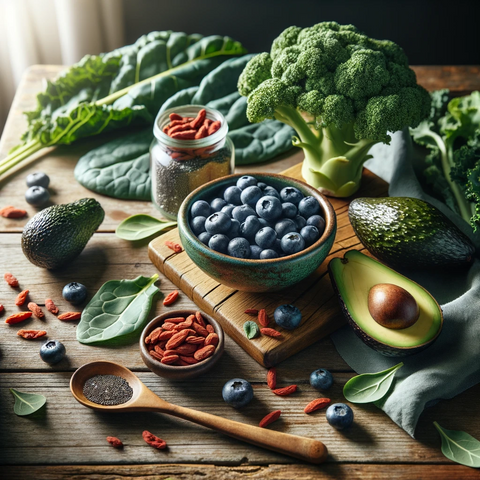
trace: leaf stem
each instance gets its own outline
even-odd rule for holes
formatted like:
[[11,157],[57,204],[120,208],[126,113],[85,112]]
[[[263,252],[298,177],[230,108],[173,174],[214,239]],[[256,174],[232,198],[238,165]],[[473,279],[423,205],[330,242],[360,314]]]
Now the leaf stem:
[[[26,158],[40,150],[45,147],[50,145],[42,145],[39,140],[30,142],[31,144],[28,149],[23,150],[20,154],[7,156],[4,160],[0,165],[0,176],[6,172],[12,168]],[[16,151],[13,153],[17,153]]]

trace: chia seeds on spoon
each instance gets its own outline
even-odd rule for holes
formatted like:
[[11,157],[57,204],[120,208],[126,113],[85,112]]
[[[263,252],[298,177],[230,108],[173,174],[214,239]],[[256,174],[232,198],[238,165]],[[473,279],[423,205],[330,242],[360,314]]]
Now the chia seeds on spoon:
[[129,401],[133,395],[133,390],[129,384],[124,378],[114,375],[95,375],[86,381],[83,388],[83,393],[87,399],[97,404],[108,406],[123,404]]

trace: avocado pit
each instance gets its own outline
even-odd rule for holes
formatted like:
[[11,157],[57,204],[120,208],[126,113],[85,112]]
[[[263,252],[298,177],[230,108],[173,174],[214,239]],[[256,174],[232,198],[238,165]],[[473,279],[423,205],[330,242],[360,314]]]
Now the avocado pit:
[[384,283],[374,285],[369,291],[368,296],[368,309],[373,319],[379,324],[387,328],[394,329],[404,329],[410,327],[418,320],[420,312],[419,307],[414,297],[408,291],[401,287],[393,284]]

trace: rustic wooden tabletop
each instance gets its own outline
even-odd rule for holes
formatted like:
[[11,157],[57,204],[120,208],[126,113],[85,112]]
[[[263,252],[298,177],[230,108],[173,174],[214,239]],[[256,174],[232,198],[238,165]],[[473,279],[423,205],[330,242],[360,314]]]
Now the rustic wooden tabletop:
[[[17,329],[0,322],[0,469],[2,478],[29,479],[89,478],[222,479],[244,478],[313,479],[341,478],[352,479],[479,479],[479,471],[451,463],[440,452],[440,439],[432,423],[436,419],[447,428],[468,431],[478,437],[480,430],[480,384],[451,400],[445,400],[424,412],[420,420],[415,441],[398,427],[381,411],[373,406],[354,406],[355,424],[343,434],[327,425],[324,413],[304,415],[303,407],[317,396],[308,381],[309,373],[319,367],[330,369],[336,382],[328,394],[334,402],[343,401],[342,386],[354,373],[337,353],[331,341],[327,337],[281,363],[277,370],[280,385],[298,383],[300,392],[290,397],[273,396],[266,385],[266,371],[228,337],[221,364],[204,377],[181,382],[163,380],[149,371],[142,362],[137,344],[116,348],[93,347],[79,344],[75,337],[76,323],[60,322],[51,314],[44,321],[32,320],[28,326],[47,329],[49,337],[61,340],[67,348],[67,359],[50,368],[38,358],[40,342],[23,340],[15,335]],[[148,259],[147,242],[133,245],[116,237],[113,232],[121,220],[135,213],[158,214],[148,202],[115,200],[88,192],[74,180],[73,171],[77,159],[88,150],[105,141],[103,137],[52,150],[21,169],[7,182],[0,183],[0,206],[13,205],[24,208],[25,176],[39,169],[50,175],[53,202],[58,204],[95,196],[106,211],[105,220],[82,254],[66,268],[53,272],[35,267],[22,255],[20,235],[26,220],[0,219],[0,273],[10,271],[19,279],[21,287],[30,290],[32,300],[40,302],[52,297],[63,311],[68,308],[61,296],[62,287],[71,280],[84,283],[92,295],[106,280],[150,276],[157,271]],[[187,422],[156,413],[103,414],[86,409],[75,401],[69,390],[69,380],[73,371],[84,363],[100,359],[118,362],[132,369],[148,387],[168,401],[254,425],[268,412],[279,409],[283,412],[281,419],[269,428],[288,433],[316,438],[324,442],[329,450],[328,462],[320,466],[307,465],[288,457],[243,443]],[[19,88],[0,143],[0,159],[18,142],[25,125],[21,112],[33,108],[36,94],[42,89],[42,78],[54,78],[62,68],[58,66],[34,66],[27,71]],[[429,89],[449,88],[457,95],[480,89],[480,67],[415,67],[419,82]],[[224,403],[220,394],[223,384],[232,377],[245,378],[253,384],[255,399],[246,408],[236,411]],[[28,418],[13,414],[13,398],[8,388],[46,395],[48,403],[43,411]],[[279,172],[301,161],[302,153],[296,152],[249,170]],[[146,445],[141,435],[144,429],[163,437],[171,447],[166,451],[156,450]],[[11,311],[17,293],[1,280],[0,285],[0,302]],[[116,451],[104,439],[110,435],[121,438],[126,447]],[[162,276],[159,289],[166,295],[176,287]],[[176,306],[193,309],[193,303],[183,294]],[[165,308],[159,300],[151,313],[151,319]],[[37,213],[33,207],[27,206],[28,218]]]

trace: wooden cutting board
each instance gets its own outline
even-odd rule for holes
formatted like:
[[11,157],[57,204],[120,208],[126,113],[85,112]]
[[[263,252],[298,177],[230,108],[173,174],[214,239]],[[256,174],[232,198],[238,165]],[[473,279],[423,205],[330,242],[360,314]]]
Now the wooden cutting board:
[[[199,309],[214,317],[222,326],[225,332],[231,337],[260,364],[266,367],[273,366],[336,330],[345,323],[337,299],[334,295],[327,269],[329,261],[335,257],[342,257],[347,250],[352,249],[362,250],[363,246],[355,235],[348,218],[348,204],[353,198],[363,196],[387,196],[388,184],[368,170],[364,169],[362,186],[355,196],[348,199],[329,198],[337,214],[337,232],[335,241],[329,256],[315,272],[303,281],[283,291],[270,293],[248,293],[235,290],[220,284],[197,268],[185,252],[176,254],[165,245],[165,241],[169,240],[180,243],[178,230],[174,229],[149,243],[149,256],[154,265],[190,298],[196,303]],[[250,340],[245,336],[243,325],[247,320],[257,320],[243,312],[247,309],[258,309],[265,308],[274,327],[273,312],[280,304],[293,304],[299,308],[302,313],[302,323],[297,329],[290,331],[279,328],[283,336],[279,339],[263,336]],[[301,163],[281,173],[294,178],[301,179]]]

